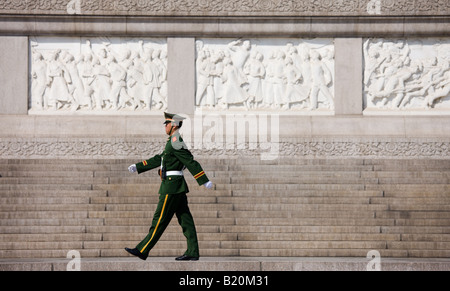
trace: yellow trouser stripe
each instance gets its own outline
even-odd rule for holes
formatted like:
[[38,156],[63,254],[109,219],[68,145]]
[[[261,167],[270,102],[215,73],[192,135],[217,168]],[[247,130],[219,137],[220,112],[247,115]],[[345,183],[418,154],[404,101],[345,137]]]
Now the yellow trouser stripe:
[[165,199],[161,212],[160,216],[154,231],[150,239],[147,243],[142,249],[140,252],[142,253],[146,248],[150,242],[153,238],[157,230],[161,220],[164,213],[165,208],[168,197],[168,193],[165,198]]

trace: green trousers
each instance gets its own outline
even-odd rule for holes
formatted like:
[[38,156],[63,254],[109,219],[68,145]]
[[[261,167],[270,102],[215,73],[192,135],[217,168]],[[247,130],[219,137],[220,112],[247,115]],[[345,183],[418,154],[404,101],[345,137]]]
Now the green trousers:
[[187,240],[187,249],[184,255],[195,257],[199,257],[199,250],[197,236],[194,221],[189,209],[188,204],[187,197],[185,193],[179,194],[161,194],[159,200],[148,235],[135,247],[143,254],[148,255],[150,251],[155,245],[170,222],[175,213],[179,223],[182,228],[183,233]]

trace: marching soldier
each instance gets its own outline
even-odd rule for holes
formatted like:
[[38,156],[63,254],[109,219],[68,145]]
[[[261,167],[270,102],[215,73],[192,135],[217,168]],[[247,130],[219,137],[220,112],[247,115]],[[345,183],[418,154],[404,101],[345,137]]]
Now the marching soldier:
[[159,202],[156,209],[148,235],[133,249],[125,248],[127,252],[145,261],[149,253],[161,236],[175,213],[179,223],[187,240],[187,249],[184,255],[176,258],[176,260],[199,260],[199,250],[197,236],[194,221],[189,209],[186,195],[189,191],[188,186],[184,178],[183,171],[186,167],[200,185],[204,185],[207,189],[211,189],[213,185],[198,162],[194,160],[192,154],[187,148],[180,135],[178,129],[182,126],[182,122],[184,118],[176,114],[164,113],[165,117],[165,127],[166,133],[169,137],[163,152],[145,161],[132,165],[128,168],[131,173],[137,172],[139,174],[152,169],[159,167],[158,172],[161,178],[161,185],[159,191]]

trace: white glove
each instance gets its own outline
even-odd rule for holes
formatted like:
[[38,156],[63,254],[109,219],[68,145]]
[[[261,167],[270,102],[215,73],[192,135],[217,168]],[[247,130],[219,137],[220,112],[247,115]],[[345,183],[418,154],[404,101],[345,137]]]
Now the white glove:
[[132,173],[133,173],[137,171],[136,165],[134,163],[132,166],[131,164],[128,168],[129,172]]
[[204,185],[207,189],[211,189],[213,187],[213,183],[210,181],[206,182]]

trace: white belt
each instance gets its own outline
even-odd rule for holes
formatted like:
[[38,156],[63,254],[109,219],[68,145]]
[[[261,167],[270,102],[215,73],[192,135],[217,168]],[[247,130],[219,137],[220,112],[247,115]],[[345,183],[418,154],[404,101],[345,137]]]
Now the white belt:
[[166,176],[183,176],[183,171],[167,171],[166,174]]

